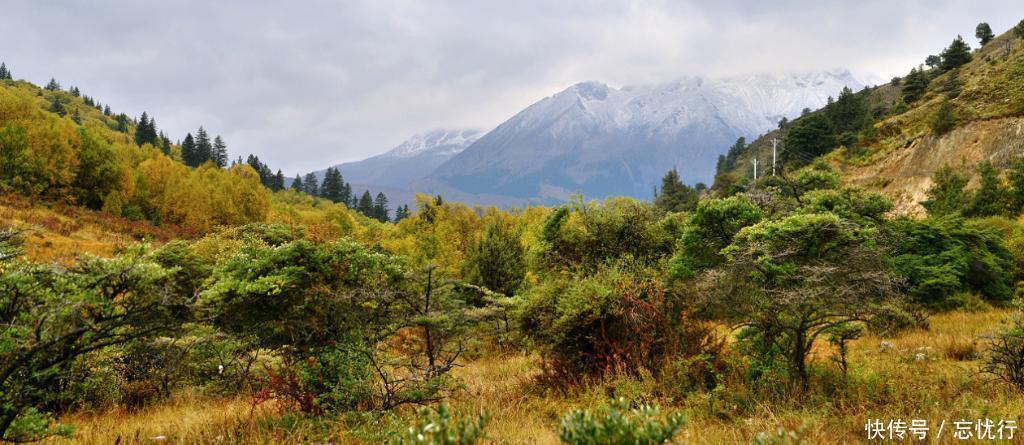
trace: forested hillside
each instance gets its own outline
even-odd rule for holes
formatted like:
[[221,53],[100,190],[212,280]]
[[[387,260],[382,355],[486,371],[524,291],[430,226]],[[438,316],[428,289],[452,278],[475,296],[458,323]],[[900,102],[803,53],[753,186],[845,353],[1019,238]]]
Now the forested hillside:
[[[984,162],[973,180],[965,167],[935,168],[920,211],[912,213],[893,183],[864,176],[904,154],[957,147],[956,140],[986,140],[980,129],[1024,115],[1019,72],[1024,69],[1024,23],[1000,38],[979,24],[980,52],[958,39],[928,64],[885,86],[859,91],[845,90],[821,110],[811,110],[748,146],[743,140],[721,158],[714,188],[685,185],[676,169],[667,170],[652,202],[626,197],[515,209],[479,208],[424,195],[396,221],[370,216],[376,201],[365,192],[350,210],[354,194],[335,168],[321,182],[296,178],[292,189],[255,156],[228,166],[225,143],[203,131],[176,144],[160,134],[152,116],[114,115],[78,90],[13,81],[5,64],[0,75],[0,322],[0,440],[17,443],[385,443],[408,444],[535,443],[598,444],[727,443],[859,443],[903,433],[902,440],[961,443],[946,427],[980,441],[1018,442],[1024,404],[1024,223],[1024,161],[1010,155],[1008,171]],[[774,176],[764,165],[774,137],[784,143]],[[763,163],[756,182],[744,169],[755,158]]]

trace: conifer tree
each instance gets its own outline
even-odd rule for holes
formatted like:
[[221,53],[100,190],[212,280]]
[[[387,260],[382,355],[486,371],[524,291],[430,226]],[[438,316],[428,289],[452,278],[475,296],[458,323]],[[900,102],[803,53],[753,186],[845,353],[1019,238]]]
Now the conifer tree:
[[986,160],[980,164],[977,168],[980,178],[980,186],[974,193],[968,211],[968,216],[976,216],[980,217],[1001,215],[1005,214],[1008,207],[1004,198],[1007,194],[1007,190],[1003,185],[999,176],[999,172],[990,161]]
[[989,24],[985,22],[982,22],[977,25],[975,35],[979,40],[981,46],[988,44],[995,36]]
[[304,185],[302,181],[301,175],[297,174],[296,175],[291,185],[291,189],[299,192],[303,192],[304,194],[305,190]]
[[285,178],[282,171],[279,169],[274,177],[271,189],[275,191],[279,191],[284,189],[285,185]]
[[1024,20],[1021,20],[1013,29],[1015,35],[1019,38],[1024,38]]
[[940,56],[936,55],[928,55],[925,60],[925,64],[930,68],[935,68],[940,66],[942,60]]
[[310,172],[305,176],[304,185],[304,191],[308,194],[312,196],[319,196],[319,183],[318,179],[314,173]]
[[61,116],[65,116],[66,112],[64,107],[62,103],[57,96],[54,96],[53,100],[50,105],[49,111],[57,114]]
[[79,97],[81,93],[80,94],[80,90],[77,87],[73,86],[72,86],[69,91],[71,95],[75,97]]
[[162,131],[159,138],[161,141],[161,151],[166,155],[170,155],[171,151],[171,144],[169,140]]
[[51,78],[51,79],[48,83],[44,88],[47,90],[52,91],[59,91],[61,88],[60,84],[54,79],[56,78]]
[[374,205],[373,198],[367,189],[362,195],[359,200],[356,209],[362,214],[367,216],[374,217],[373,210],[374,212]]
[[396,207],[395,216],[394,222],[397,223],[404,219],[405,219],[411,216],[409,208],[407,204],[405,205]]
[[390,218],[389,217],[388,201],[386,197],[382,192],[378,192],[375,198],[373,206],[373,216],[377,219],[382,222],[388,222]]
[[186,166],[194,167],[198,165],[196,161],[197,161],[196,147],[194,139],[191,133],[188,133],[181,144],[181,151],[182,161]]
[[947,97],[941,104],[938,110],[929,123],[931,128],[935,133],[940,135],[952,130],[956,123],[952,103]]
[[196,165],[200,165],[212,159],[213,150],[213,146],[208,134],[202,126],[197,131],[195,139],[195,144],[197,163]]
[[325,174],[324,179],[320,187],[320,196],[333,202],[342,202],[343,194],[343,185],[340,173],[336,168],[328,168]]
[[137,145],[141,146],[147,143],[153,145],[157,145],[157,132],[154,119],[149,118],[147,113],[143,112],[136,127],[135,140]]
[[923,70],[914,67],[907,76],[903,84],[902,94],[904,101],[909,104],[919,99],[924,93],[928,86],[929,80]]
[[660,192],[656,191],[654,205],[661,210],[668,212],[677,212],[693,210],[696,206],[697,202],[697,196],[693,189],[682,182],[678,173],[677,169],[674,167],[664,175]]
[[971,49],[962,38],[959,34],[949,46],[942,52],[941,56],[942,60],[940,66],[945,72],[963,65],[971,61]]
[[0,80],[12,80],[12,74],[3,62],[0,62]]
[[112,111],[109,105],[106,105],[103,109],[103,114],[106,116],[110,116],[112,115]]
[[226,144],[219,135],[214,138],[212,150],[212,159],[217,166],[223,168],[227,166],[228,154]]
[[71,119],[77,124],[82,124],[82,119],[78,108],[76,107],[71,115]]
[[130,120],[126,114],[122,113],[117,115],[116,120],[117,124],[116,129],[120,132],[127,133],[129,129],[129,124],[128,126]]
[[1011,209],[1013,214],[1020,214],[1024,209],[1024,156],[1019,156],[1013,160],[1007,175],[1010,184],[1011,202]]

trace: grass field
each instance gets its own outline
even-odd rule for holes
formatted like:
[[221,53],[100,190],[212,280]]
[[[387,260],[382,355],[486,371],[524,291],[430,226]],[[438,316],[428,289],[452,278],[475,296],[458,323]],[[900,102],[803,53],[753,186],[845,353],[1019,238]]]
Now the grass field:
[[[933,430],[927,443],[970,443],[952,437],[952,422],[965,419],[1022,420],[1024,396],[978,372],[988,336],[1017,314],[1014,310],[994,309],[975,312],[953,312],[932,316],[929,329],[911,331],[889,338],[868,335],[852,342],[849,382],[843,383],[826,342],[820,342],[815,359],[818,371],[809,394],[792,398],[776,391],[752,389],[739,384],[740,376],[724,376],[722,386],[712,392],[694,393],[677,400],[653,378],[610,378],[564,391],[547,389],[538,384],[539,358],[535,356],[488,354],[457,369],[456,374],[463,387],[449,400],[455,413],[470,414],[485,410],[492,416],[486,430],[488,444],[557,444],[560,419],[569,409],[598,407],[614,396],[661,404],[664,411],[683,412],[688,424],[677,437],[678,442],[702,444],[750,443],[758,433],[784,429],[797,432],[808,443],[821,444],[866,442],[864,426],[868,419],[926,419],[935,430],[943,419],[948,423],[942,437],[935,441]],[[78,427],[73,439],[51,439],[52,443],[120,444],[124,443],[380,443],[402,430],[413,414],[412,408],[385,415],[353,415],[331,420],[312,420],[294,417],[268,404],[254,407],[247,399],[212,399],[187,392],[165,402],[134,412],[75,413],[61,419]],[[1017,439],[1002,443],[1024,443]]]

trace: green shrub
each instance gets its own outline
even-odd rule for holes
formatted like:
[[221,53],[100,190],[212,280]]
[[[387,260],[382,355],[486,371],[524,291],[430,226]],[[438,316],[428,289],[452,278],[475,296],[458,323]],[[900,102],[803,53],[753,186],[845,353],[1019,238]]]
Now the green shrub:
[[991,342],[989,352],[982,367],[982,371],[1014,387],[1020,391],[1024,391],[1024,323],[1019,319],[1015,319],[1012,326],[999,333]]
[[484,437],[484,430],[489,418],[485,411],[471,418],[455,418],[447,405],[441,404],[435,413],[427,408],[420,409],[416,420],[403,435],[391,441],[392,445],[471,445],[476,443]]
[[684,424],[684,418],[678,413],[662,417],[658,406],[642,405],[632,409],[629,403],[620,398],[611,402],[609,406],[595,411],[583,410],[573,410],[564,416],[561,423],[560,438],[563,443],[574,445],[649,445],[669,443]]

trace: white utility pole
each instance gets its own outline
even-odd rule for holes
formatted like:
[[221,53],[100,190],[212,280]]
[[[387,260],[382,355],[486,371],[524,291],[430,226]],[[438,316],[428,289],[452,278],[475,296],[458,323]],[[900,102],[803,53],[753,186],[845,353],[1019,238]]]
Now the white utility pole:
[[755,182],[757,179],[757,169],[758,161],[756,158],[752,160],[753,164],[753,178]]
[[778,139],[774,137],[772,141],[773,145],[772,167],[772,176],[775,176],[776,167],[777,149],[777,145]]

